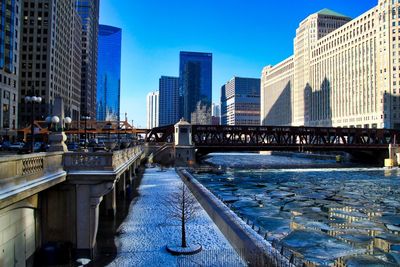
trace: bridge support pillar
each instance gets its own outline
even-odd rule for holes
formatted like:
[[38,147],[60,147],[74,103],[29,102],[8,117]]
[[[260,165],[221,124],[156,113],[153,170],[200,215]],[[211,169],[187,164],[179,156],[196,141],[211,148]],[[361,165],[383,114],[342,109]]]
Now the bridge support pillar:
[[94,258],[95,256],[96,238],[98,229],[99,215],[99,205],[105,195],[114,188],[114,182],[104,182],[106,183],[94,184],[78,184],[76,187],[76,203],[77,207],[76,212],[77,256],[80,257]]
[[399,145],[395,144],[389,144],[389,158],[385,159],[385,167],[390,167],[388,168],[394,167],[399,165],[400,160],[400,150]]
[[192,142],[192,128],[191,124],[187,122],[182,118],[178,123],[174,125],[175,129],[175,166],[190,166],[195,164],[195,148]]
[[131,168],[131,176],[135,176],[136,174],[137,163],[135,161]]
[[116,188],[114,187],[108,194],[104,196],[105,206],[106,212],[108,216],[110,216],[114,217],[116,214]]
[[120,177],[118,183],[117,181],[118,196],[121,198],[125,198],[126,188],[126,180],[128,175],[128,171],[125,171]]

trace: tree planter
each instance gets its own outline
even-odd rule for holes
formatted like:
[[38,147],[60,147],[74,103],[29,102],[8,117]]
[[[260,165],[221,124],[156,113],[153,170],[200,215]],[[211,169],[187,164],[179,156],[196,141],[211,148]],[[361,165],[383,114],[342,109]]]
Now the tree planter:
[[171,246],[167,245],[166,248],[166,249],[170,254],[175,255],[191,255],[199,253],[202,249],[202,246],[198,244],[193,244],[195,245],[190,245],[186,247],[176,246]]

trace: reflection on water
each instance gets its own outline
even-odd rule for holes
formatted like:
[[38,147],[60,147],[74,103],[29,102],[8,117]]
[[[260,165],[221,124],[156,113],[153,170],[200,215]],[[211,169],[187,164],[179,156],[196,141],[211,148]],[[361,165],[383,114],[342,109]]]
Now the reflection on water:
[[[207,160],[214,164],[231,167],[225,172],[216,174],[209,173],[195,174],[196,178],[226,203],[241,217],[255,225],[256,230],[275,245],[281,247],[281,251],[291,250],[305,262],[339,266],[364,266],[368,264],[385,264],[397,266],[400,264],[400,173],[398,169],[389,171],[379,168],[352,168],[348,169],[332,168],[317,168],[328,162],[302,159],[252,154],[215,154]],[[282,169],[282,164],[286,164],[297,169]],[[260,162],[262,169],[256,168],[256,162]],[[312,166],[312,169],[299,169],[303,167]],[[246,163],[252,166],[246,170]]]

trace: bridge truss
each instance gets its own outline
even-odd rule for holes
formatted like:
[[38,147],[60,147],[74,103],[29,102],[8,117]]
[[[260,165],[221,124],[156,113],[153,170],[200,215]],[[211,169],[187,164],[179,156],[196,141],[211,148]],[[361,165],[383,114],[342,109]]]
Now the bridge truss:
[[[353,128],[315,127],[294,127],[272,126],[225,126],[203,125],[192,125],[192,140],[196,148],[205,152],[210,151],[235,151],[284,150],[290,151],[303,150],[307,151],[320,150],[342,151],[353,152],[358,150],[363,151],[382,151],[387,150],[389,144],[400,144],[400,131],[389,129]],[[173,142],[174,127],[171,125],[152,129],[147,137],[147,142]]]
[[387,149],[389,144],[399,143],[400,139],[400,131],[385,129],[342,128],[324,127],[292,127],[270,126],[204,126],[194,125],[192,128],[192,139],[197,148],[209,148],[222,147],[233,150],[246,147],[251,150],[333,150],[348,151],[360,149],[361,150],[378,150]]

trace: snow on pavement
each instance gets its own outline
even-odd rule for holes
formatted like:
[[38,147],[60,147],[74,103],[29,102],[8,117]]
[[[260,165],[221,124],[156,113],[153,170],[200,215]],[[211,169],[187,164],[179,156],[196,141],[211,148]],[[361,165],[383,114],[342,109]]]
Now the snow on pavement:
[[177,188],[181,181],[174,169],[161,170],[157,168],[150,168],[145,171],[139,190],[139,196],[136,202],[132,202],[129,213],[127,217],[118,230],[120,234],[115,239],[118,252],[116,258],[109,266],[219,266],[245,266],[244,263],[204,210],[201,208],[198,216],[192,221],[187,224],[187,244],[197,243],[202,245],[203,249],[199,254],[188,256],[173,256],[168,253],[165,248],[166,244],[173,245],[180,245],[181,230],[179,221],[172,219],[168,216],[167,210],[163,202]]

